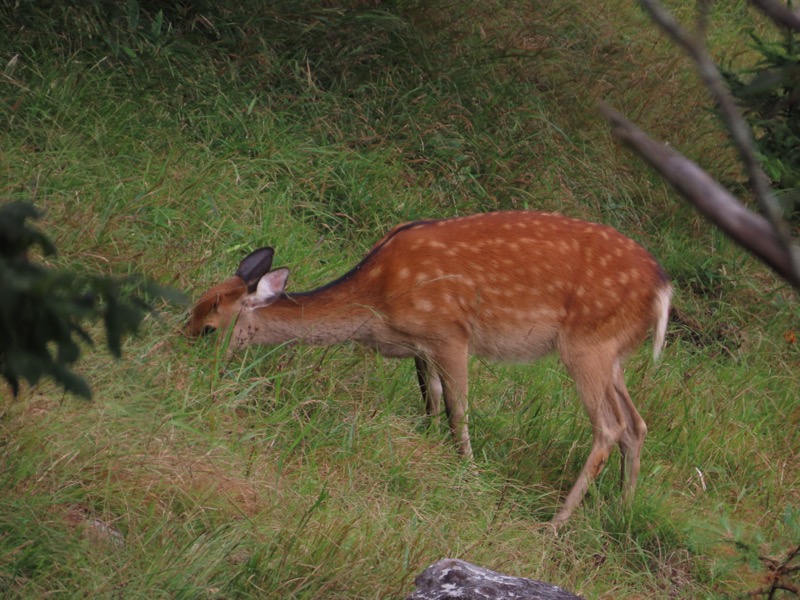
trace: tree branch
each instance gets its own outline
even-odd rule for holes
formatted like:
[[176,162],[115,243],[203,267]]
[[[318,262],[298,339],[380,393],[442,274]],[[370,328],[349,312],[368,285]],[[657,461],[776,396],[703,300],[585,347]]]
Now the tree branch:
[[760,259],[798,290],[800,290],[800,274],[795,268],[800,252],[794,245],[786,246],[768,220],[761,216],[748,210],[743,204],[697,165],[677,152],[653,140],[635,125],[609,106],[601,104],[600,111],[611,124],[613,133],[624,143],[638,154],[707,218],[735,241]]
[[755,6],[778,26],[790,28],[796,31],[800,31],[800,16],[797,12],[793,11],[786,5],[780,2],[773,0],[749,0],[749,2]]
[[744,119],[713,60],[699,37],[694,36],[684,28],[678,22],[657,0],[640,0],[641,5],[650,15],[653,21],[676,43],[683,48],[694,62],[701,77],[716,103],[738,151],[749,178],[751,186],[762,211],[776,229],[784,236],[786,232],[782,221],[780,208],[772,196],[767,177],[762,170],[754,149],[754,144],[750,128]]
[[[782,218],[782,211],[771,191],[768,180],[759,163],[751,130],[703,42],[708,5],[700,2],[696,35],[686,30],[658,0],[639,0],[641,5],[655,23],[677,44],[685,50],[694,63],[702,80],[710,92],[733,140],[749,178],[753,192],[764,216],[751,212],[737,199],[695,164],[678,153],[658,144],[621,115],[606,105],[601,106],[601,111],[611,124],[614,132],[623,142],[638,153],[705,216],[739,244],[758,257],[794,287],[800,291],[800,250],[792,241],[788,225]],[[750,0],[767,6],[775,0]]]

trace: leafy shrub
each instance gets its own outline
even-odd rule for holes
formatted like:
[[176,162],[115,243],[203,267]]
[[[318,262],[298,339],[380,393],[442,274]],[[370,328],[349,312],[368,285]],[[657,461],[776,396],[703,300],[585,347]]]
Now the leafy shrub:
[[104,322],[108,350],[116,357],[120,357],[122,337],[136,332],[143,317],[151,309],[144,298],[148,294],[161,295],[163,291],[142,281],[81,274],[46,267],[31,258],[31,253],[39,251],[46,256],[55,255],[55,247],[46,236],[27,221],[38,218],[38,211],[29,203],[11,202],[0,206],[0,298],[0,374],[10,385],[14,394],[18,393],[21,379],[35,385],[42,377],[50,377],[67,391],[86,398],[91,396],[90,388],[85,381],[71,370],[81,354],[81,343],[92,344],[93,340],[84,323],[101,317]]
[[724,74],[735,97],[743,103],[745,116],[753,128],[755,137],[763,168],[771,180],[787,215],[791,216],[800,206],[800,41],[795,33],[787,31],[780,40],[770,41],[751,33],[754,48],[761,56],[755,66],[737,72],[729,70]]

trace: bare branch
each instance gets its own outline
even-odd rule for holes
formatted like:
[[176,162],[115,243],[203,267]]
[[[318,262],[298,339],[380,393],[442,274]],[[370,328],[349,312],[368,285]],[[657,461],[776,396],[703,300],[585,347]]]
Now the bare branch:
[[[603,109],[606,116],[615,126],[615,133],[638,152],[705,215],[736,241],[755,254],[794,286],[800,290],[800,252],[793,242],[787,224],[782,217],[782,211],[771,191],[768,180],[759,163],[751,130],[703,42],[709,6],[707,0],[699,0],[696,35],[686,30],[658,0],[638,0],[652,20],[676,43],[683,48],[694,62],[700,76],[712,95],[737,149],[764,217],[751,213],[733,196],[696,165],[678,153],[672,153],[657,144],[615,112],[608,108]],[[750,0],[769,4],[775,0]]]
[[708,29],[709,17],[713,3],[713,0],[697,0],[697,10],[695,32],[696,37],[701,40],[705,39]]
[[798,290],[800,290],[800,273],[795,268],[800,252],[794,245],[785,245],[769,221],[760,215],[750,211],[736,198],[697,165],[679,153],[653,140],[635,125],[609,106],[602,104],[599,109],[612,126],[613,133],[624,143],[646,160],[656,171],[704,215],[737,243],[755,255]]
[[702,79],[716,102],[741,158],[757,200],[763,212],[777,230],[785,235],[780,208],[772,196],[767,177],[761,168],[756,155],[751,131],[729,91],[712,58],[699,37],[695,37],[689,32],[656,0],[640,0],[641,4],[650,15],[654,22],[664,30],[670,38],[685,50],[693,60]]
[[800,14],[792,10],[786,5],[780,2],[773,0],[749,0],[749,2],[755,6],[778,26],[790,28],[796,31],[800,31]]

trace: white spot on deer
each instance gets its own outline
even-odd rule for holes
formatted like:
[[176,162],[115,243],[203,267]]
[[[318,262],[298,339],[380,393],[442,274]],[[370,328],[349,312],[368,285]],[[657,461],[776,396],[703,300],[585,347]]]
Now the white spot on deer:
[[428,299],[416,298],[413,303],[415,309],[421,312],[429,312],[433,309],[433,305],[431,301],[427,300]]
[[527,311],[527,318],[532,321],[541,321],[552,320],[558,316],[558,311],[548,308],[535,308]]

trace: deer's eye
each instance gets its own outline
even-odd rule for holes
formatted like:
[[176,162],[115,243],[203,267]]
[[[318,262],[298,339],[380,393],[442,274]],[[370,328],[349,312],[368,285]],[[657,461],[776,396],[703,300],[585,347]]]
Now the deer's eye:
[[216,329],[215,327],[209,324],[206,324],[203,328],[200,335],[205,336],[213,333],[217,330]]

